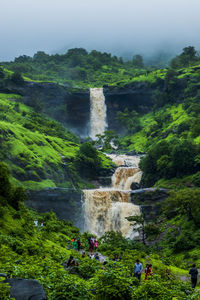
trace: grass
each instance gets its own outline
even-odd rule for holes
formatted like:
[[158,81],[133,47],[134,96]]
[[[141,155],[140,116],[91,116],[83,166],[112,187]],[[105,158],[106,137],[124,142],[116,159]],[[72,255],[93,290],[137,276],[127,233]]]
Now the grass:
[[[63,165],[68,162],[70,162],[75,158],[79,145],[75,142],[76,138],[56,122],[41,116],[35,115],[32,109],[16,101],[20,99],[18,95],[12,95],[0,94],[0,134],[1,144],[0,159],[5,161],[10,167],[13,176],[20,180],[22,185],[26,188],[38,188],[54,187],[58,181],[59,182],[65,181],[63,171]],[[66,138],[57,137],[59,136],[49,135],[49,125],[55,124],[57,133]],[[32,125],[32,129],[25,128],[28,121]],[[34,117],[37,117],[38,127],[34,119]],[[34,178],[35,182],[30,178]],[[13,180],[17,183],[19,181]]]
[[[130,151],[134,150],[137,152],[146,152],[149,146],[157,142],[162,139],[166,139],[168,141],[172,140],[175,137],[182,139],[186,137],[186,136],[190,137],[190,131],[185,132],[178,134],[178,128],[180,124],[189,122],[191,118],[183,108],[182,104],[177,105],[167,106],[162,108],[155,113],[151,112],[140,117],[141,130],[132,135],[124,136],[126,137],[121,138],[121,144],[123,147],[127,147]],[[193,140],[198,144],[200,141],[200,136]]]

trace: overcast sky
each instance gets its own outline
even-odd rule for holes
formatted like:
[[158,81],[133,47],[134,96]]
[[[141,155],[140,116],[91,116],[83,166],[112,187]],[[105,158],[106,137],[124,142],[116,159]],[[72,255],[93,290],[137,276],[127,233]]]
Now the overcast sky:
[[0,0],[0,61],[10,60],[22,54],[31,55],[40,50],[50,53],[61,52],[70,48],[77,47],[83,47],[89,50],[94,49],[121,54],[126,52],[135,54],[137,53],[146,54],[155,52],[160,49],[166,49],[169,51],[176,51],[180,52],[182,48],[189,45],[193,45],[200,50],[200,0]]

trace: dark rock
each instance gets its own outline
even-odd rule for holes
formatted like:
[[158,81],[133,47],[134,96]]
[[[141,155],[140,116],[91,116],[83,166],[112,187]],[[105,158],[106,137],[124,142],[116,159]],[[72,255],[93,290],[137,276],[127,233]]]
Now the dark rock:
[[0,277],[2,277],[7,278],[7,274],[3,273],[0,273]]
[[130,187],[131,190],[135,190],[140,189],[140,187],[139,183],[135,182],[133,182]]
[[140,205],[142,213],[143,213],[146,221],[154,221],[157,216],[159,216],[161,212],[161,202],[165,200],[168,195],[168,191],[167,189],[159,188],[143,188],[145,189],[140,189],[131,191],[131,202],[137,205]]
[[[80,89],[75,89],[58,84],[45,82],[41,83],[33,82],[27,82],[22,86],[13,86],[8,87],[10,93],[14,93],[22,95],[22,101],[26,104],[36,108],[39,102],[41,107],[41,111],[52,117],[70,128],[75,133],[82,137],[85,137],[89,135],[90,105],[90,100],[89,89],[82,90]],[[112,87],[110,86],[104,87],[104,92],[107,108],[107,112],[108,130],[113,129],[118,133],[122,133],[122,127],[119,123],[116,117],[118,111],[123,111],[126,107],[130,110],[135,110],[141,113],[146,113],[152,108],[153,104],[152,95],[153,91],[153,87],[146,82],[135,82],[123,87],[117,87],[119,86]],[[0,92],[5,92],[1,86],[0,87]]]
[[104,87],[104,91],[105,99],[107,107],[107,113],[108,127],[118,133],[122,133],[123,128],[119,123],[117,117],[117,111],[124,111],[125,108],[128,108],[130,110],[135,110],[141,113],[147,113],[151,109],[153,105],[153,101],[152,97],[153,89],[147,82],[135,82],[123,87]]
[[104,186],[105,187],[110,186],[112,181],[111,182],[111,177],[109,176],[104,176],[102,177],[98,177],[98,182],[100,186]]
[[43,287],[39,284],[37,280],[33,280],[16,278],[10,278],[12,279],[7,279],[3,282],[8,283],[9,283],[11,287],[10,292],[10,296],[14,298],[16,300],[47,300]]
[[81,229],[83,227],[82,208],[82,195],[81,191],[78,191],[74,189],[60,188],[49,188],[39,191],[29,191],[27,194],[28,200],[25,202],[27,206],[38,211],[42,213],[46,212],[51,211],[55,212],[59,219],[63,219],[72,222]]

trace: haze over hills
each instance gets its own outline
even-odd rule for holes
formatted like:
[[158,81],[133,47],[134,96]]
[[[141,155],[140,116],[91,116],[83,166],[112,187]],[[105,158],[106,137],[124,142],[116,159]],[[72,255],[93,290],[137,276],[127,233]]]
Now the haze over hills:
[[82,1],[78,0],[72,1],[59,0],[56,2],[47,0],[41,1],[37,0],[33,1],[18,0],[14,2],[9,0],[1,4],[0,33],[2,40],[0,54],[0,61],[7,61],[12,60],[16,57],[23,54],[31,56],[39,50],[47,52],[48,54],[57,53],[62,49],[67,50],[71,48],[82,47],[90,51],[94,49],[105,52],[110,52],[115,55],[123,56],[126,53],[140,54],[146,56],[153,56],[158,51],[169,51],[174,54],[179,54],[182,48],[186,46],[192,45],[200,50],[199,33],[200,29],[198,12],[200,8],[198,0],[184,1],[174,0],[165,1],[153,0],[149,1],[143,0],[139,2],[128,0],[93,1],[91,0]]

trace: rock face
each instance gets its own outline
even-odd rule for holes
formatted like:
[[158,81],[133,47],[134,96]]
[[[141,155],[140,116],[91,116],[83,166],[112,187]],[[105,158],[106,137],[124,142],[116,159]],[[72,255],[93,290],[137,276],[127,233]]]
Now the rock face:
[[37,280],[32,280],[16,278],[10,278],[12,279],[7,279],[3,282],[8,282],[11,287],[10,292],[10,296],[14,298],[16,300],[47,300],[43,287],[39,284]]
[[131,192],[131,201],[135,204],[140,205],[141,210],[144,215],[144,216],[147,221],[151,221],[155,220],[156,217],[160,215],[161,211],[161,202],[167,198],[168,194],[168,190],[166,189],[158,188],[160,189],[152,188],[145,188],[143,189],[138,189]]
[[107,111],[107,115],[108,125],[109,129],[112,129],[120,133],[121,128],[116,117],[118,111],[124,111],[125,108],[128,108],[130,110],[135,110],[141,113],[147,113],[153,105],[152,95],[153,89],[148,83],[142,82],[136,82],[122,88],[116,87],[104,87],[104,93],[106,101]]
[[67,126],[69,128],[71,128],[74,133],[78,133],[80,137],[81,136],[87,136],[89,132],[89,124],[88,124],[90,113],[90,107],[89,90],[85,90],[75,91],[71,88],[54,83],[42,82],[43,83],[31,82],[26,82],[22,85],[16,85],[12,84],[8,85],[7,90],[0,86],[0,92],[14,93],[19,94],[23,97],[22,100],[25,104],[33,107],[40,112],[46,113],[46,114]]
[[51,211],[55,212],[59,219],[64,219],[68,221],[72,221],[75,225],[81,228],[83,227],[82,208],[82,196],[81,192],[72,189],[60,188],[50,188],[45,190],[37,191],[29,191],[27,197],[28,195],[28,199],[26,202],[27,206],[36,210],[42,213],[46,212]]
[[[23,96],[23,102],[36,108],[50,116],[67,126],[75,133],[82,137],[88,136],[90,127],[89,125],[90,115],[90,94],[89,89],[82,90],[74,89],[70,87],[64,86],[54,83],[42,82],[44,83],[30,82],[25,82],[23,86],[13,85],[9,86],[6,91],[0,85],[0,92],[4,92],[17,93]],[[122,87],[104,87],[103,91],[107,108],[107,117],[108,129],[112,129],[119,133],[121,132],[121,125],[119,125],[116,117],[118,111],[122,111],[126,108],[140,112],[148,112],[153,105],[152,96],[153,89],[148,83],[142,82],[136,82]]]

